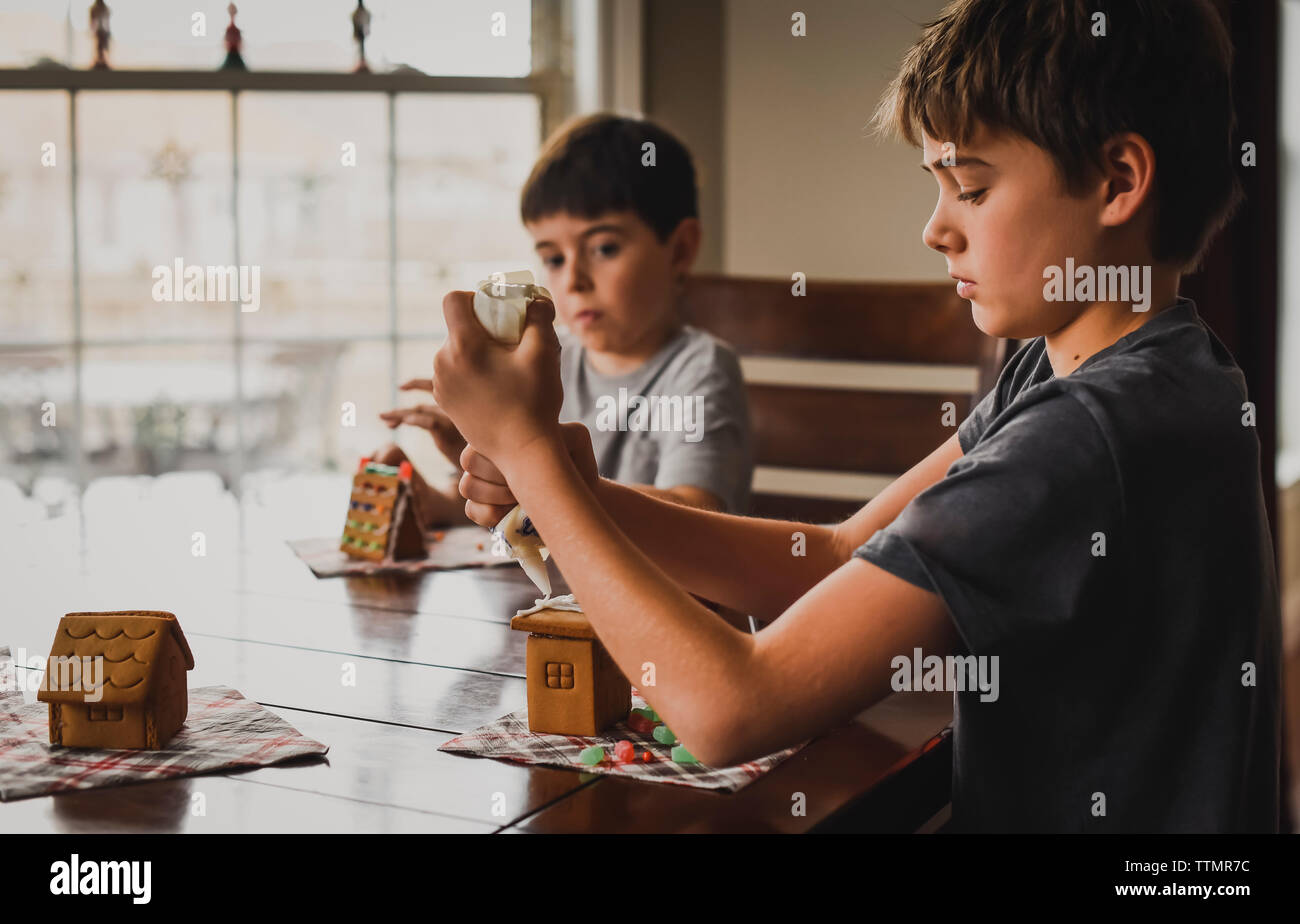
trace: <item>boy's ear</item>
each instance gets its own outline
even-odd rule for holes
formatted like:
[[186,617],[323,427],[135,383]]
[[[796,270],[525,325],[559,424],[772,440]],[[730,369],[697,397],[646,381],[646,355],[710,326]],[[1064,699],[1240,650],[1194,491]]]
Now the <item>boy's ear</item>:
[[671,259],[674,272],[681,274],[689,273],[697,257],[701,243],[702,227],[698,218],[688,217],[681,220],[672,233],[668,243],[671,249]]
[[1103,177],[1105,185],[1105,201],[1100,223],[1105,226],[1119,226],[1133,219],[1145,202],[1154,195],[1156,163],[1154,150],[1144,137],[1134,132],[1126,132],[1115,135],[1104,143],[1102,149]]

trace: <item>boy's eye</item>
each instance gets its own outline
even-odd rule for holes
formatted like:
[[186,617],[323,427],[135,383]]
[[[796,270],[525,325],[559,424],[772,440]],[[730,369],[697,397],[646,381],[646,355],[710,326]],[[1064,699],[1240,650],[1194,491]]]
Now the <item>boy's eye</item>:
[[595,250],[597,254],[603,257],[611,257],[617,255],[620,249],[618,244],[614,242],[605,242],[596,246]]
[[980,200],[987,191],[987,188],[960,193],[956,198],[959,201],[966,201],[978,205]]
[[556,255],[543,258],[542,262],[544,266],[550,269],[557,269],[563,264],[563,257]]

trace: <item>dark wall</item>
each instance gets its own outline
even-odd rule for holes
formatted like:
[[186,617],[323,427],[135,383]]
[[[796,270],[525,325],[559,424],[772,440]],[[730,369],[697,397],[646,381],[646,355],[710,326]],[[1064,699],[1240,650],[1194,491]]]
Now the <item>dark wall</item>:
[[1230,350],[1246,376],[1250,400],[1255,403],[1261,451],[1261,471],[1276,557],[1279,538],[1275,473],[1278,434],[1277,343],[1279,305],[1279,147],[1278,143],[1279,9],[1273,0],[1214,0],[1231,34],[1235,50],[1233,81],[1238,124],[1236,136],[1237,148],[1247,140],[1256,144],[1257,166],[1238,168],[1246,197],[1241,209],[1213,245],[1200,271],[1184,277],[1180,291],[1197,302],[1198,311]]

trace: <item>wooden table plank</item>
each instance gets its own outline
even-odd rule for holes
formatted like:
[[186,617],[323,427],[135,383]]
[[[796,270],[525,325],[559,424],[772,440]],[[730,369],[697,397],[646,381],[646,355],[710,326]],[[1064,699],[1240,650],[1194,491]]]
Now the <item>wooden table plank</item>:
[[458,734],[469,731],[524,706],[526,702],[525,680],[520,677],[460,670],[221,639],[202,637],[191,640],[196,666],[187,676],[190,688],[218,684],[235,688],[246,698],[270,706],[292,708]]
[[[244,779],[240,776],[210,775],[127,786],[106,788],[0,803],[0,829],[7,833],[205,833],[212,834],[313,833],[492,833],[496,826],[459,817],[298,790]],[[204,815],[195,815],[196,795],[202,795]]]

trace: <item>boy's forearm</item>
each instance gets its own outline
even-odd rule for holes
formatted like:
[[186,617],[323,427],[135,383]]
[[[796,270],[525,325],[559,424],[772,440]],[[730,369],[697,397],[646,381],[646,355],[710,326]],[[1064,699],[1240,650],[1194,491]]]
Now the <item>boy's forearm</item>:
[[638,489],[602,478],[594,491],[601,505],[635,545],[681,586],[694,594],[762,619],[773,619],[844,561],[831,528],[809,524],[743,517],[695,508],[650,496]]

